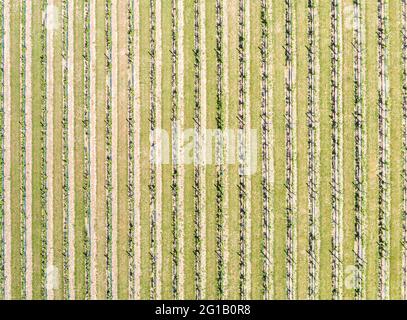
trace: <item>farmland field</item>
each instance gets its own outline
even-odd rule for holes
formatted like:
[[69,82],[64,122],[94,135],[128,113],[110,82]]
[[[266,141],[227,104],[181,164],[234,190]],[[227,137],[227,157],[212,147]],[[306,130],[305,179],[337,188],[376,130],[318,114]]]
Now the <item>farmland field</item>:
[[176,299],[407,299],[407,0],[0,0],[0,299]]

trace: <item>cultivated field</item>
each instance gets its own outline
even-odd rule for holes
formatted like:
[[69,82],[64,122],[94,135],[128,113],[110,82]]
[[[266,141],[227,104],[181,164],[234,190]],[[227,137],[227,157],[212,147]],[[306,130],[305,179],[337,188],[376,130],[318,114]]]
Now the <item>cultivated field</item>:
[[407,299],[407,0],[0,0],[0,299]]

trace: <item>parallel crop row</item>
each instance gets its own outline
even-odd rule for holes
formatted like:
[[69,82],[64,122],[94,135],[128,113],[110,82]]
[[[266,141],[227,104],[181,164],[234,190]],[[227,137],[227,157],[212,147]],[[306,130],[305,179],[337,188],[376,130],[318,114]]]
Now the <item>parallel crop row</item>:
[[247,102],[247,66],[246,53],[247,49],[246,32],[246,0],[239,0],[238,19],[238,40],[239,81],[238,90],[239,99],[238,104],[238,118],[239,140],[238,152],[239,162],[239,187],[240,239],[240,249],[239,253],[240,263],[239,261],[240,269],[239,294],[242,299],[247,298],[247,291],[250,289],[246,286],[247,282],[247,261],[248,257],[247,248],[247,239],[248,210],[247,201],[248,203],[247,182],[247,139],[246,135],[247,129],[247,111],[248,107]]
[[90,105],[91,101],[90,82],[90,0],[85,0],[84,5],[84,47],[83,51],[84,67],[84,105],[83,116],[84,138],[84,163],[83,180],[84,210],[85,222],[88,227],[85,228],[84,237],[85,279],[85,295],[87,299],[90,299],[91,293],[91,242],[90,238],[91,226],[90,228],[91,220],[91,207],[90,174],[90,164],[91,152],[90,145],[91,141],[90,122]]
[[402,289],[403,299],[407,300],[407,0],[401,0],[402,8],[401,16],[402,20],[402,101],[403,123],[402,133],[403,135],[403,167],[402,171],[403,185],[403,195],[402,218],[402,245],[403,249],[402,256]]
[[388,72],[387,68],[388,62],[388,16],[388,4],[387,0],[378,0],[378,7],[378,79],[379,83],[378,94],[378,109],[379,117],[378,121],[379,149],[379,166],[378,171],[379,187],[379,209],[378,226],[379,230],[378,249],[379,260],[378,263],[378,298],[385,299],[389,296],[389,238],[390,194],[390,145],[389,118]]
[[365,273],[366,269],[365,262],[365,231],[366,199],[366,178],[365,165],[366,161],[365,152],[366,154],[365,119],[364,87],[363,60],[363,24],[361,0],[354,0],[354,33],[353,37],[354,57],[354,100],[355,108],[354,115],[355,137],[355,174],[354,179],[355,197],[354,201],[355,215],[355,264],[356,268],[355,281],[355,298],[362,299],[365,297],[364,287],[366,274]]
[[223,17],[224,13],[223,0],[216,0],[216,74],[217,83],[216,102],[216,126],[218,133],[216,147],[216,188],[216,250],[217,272],[216,280],[217,288],[217,296],[220,300],[224,297],[226,289],[225,288],[226,263],[225,258],[225,237],[224,233],[225,223],[225,214],[224,210],[225,204],[225,172],[226,174],[225,162],[226,154],[225,156],[224,138],[223,133],[225,129],[225,123],[224,88],[223,84],[224,80],[224,68],[223,64],[224,54],[224,32],[223,30],[224,26]]
[[269,67],[270,54],[269,50],[270,46],[269,31],[270,31],[269,18],[271,6],[266,0],[261,0],[261,13],[260,17],[261,23],[261,43],[260,47],[261,63],[261,119],[262,141],[262,250],[262,271],[263,297],[267,300],[272,298],[272,259],[272,236],[272,225],[273,221],[272,212],[272,181],[273,181],[271,156],[272,144],[271,134],[272,130],[270,98],[270,81],[269,77],[270,72]]
[[154,299],[158,296],[157,287],[158,271],[157,264],[158,260],[157,213],[157,171],[156,167],[157,151],[155,132],[157,124],[157,112],[156,89],[156,0],[150,0],[150,182],[149,186],[150,194],[150,208],[151,212],[150,223],[150,253],[151,265],[150,288],[150,298]]
[[285,128],[286,132],[286,189],[286,217],[287,221],[286,246],[286,293],[288,299],[294,299],[296,295],[296,216],[297,212],[296,203],[296,139],[296,122],[295,99],[294,95],[295,87],[294,71],[295,65],[295,42],[294,23],[295,25],[293,2],[292,0],[285,0],[285,63],[286,67],[285,84],[285,112],[286,124]]
[[1,237],[0,246],[0,298],[3,298],[5,293],[4,290],[5,280],[4,259],[5,255],[4,234],[4,170],[4,31],[4,1],[0,0],[0,149],[1,147],[0,154],[0,239]]
[[26,68],[26,19],[27,5],[26,1],[21,1],[21,8],[20,33],[21,40],[20,57],[20,94],[21,98],[20,113],[20,122],[21,126],[20,137],[21,150],[20,167],[21,173],[20,180],[21,178],[20,201],[20,229],[21,237],[20,239],[21,243],[20,248],[21,270],[21,298],[26,299],[26,278],[27,268],[26,245],[27,241],[26,226],[27,219],[26,202],[27,198],[26,193],[27,192],[26,185],[26,146],[27,142],[26,131],[26,75],[27,77]]
[[331,180],[332,192],[331,196],[332,200],[332,265],[332,295],[334,299],[340,299],[342,294],[342,224],[343,194],[342,171],[342,108],[341,85],[341,36],[340,9],[338,0],[331,0],[331,9],[330,13],[331,29],[331,40],[330,44],[331,54],[331,104],[332,138],[332,171]]
[[172,293],[174,299],[179,299],[179,216],[179,203],[180,201],[179,186],[180,181],[179,176],[179,155],[178,128],[179,116],[178,93],[178,33],[178,11],[177,0],[172,0],[172,10],[171,14],[172,28],[171,32],[172,46],[171,52],[172,62],[172,76],[171,80],[172,84],[171,95],[172,99],[171,106],[171,117],[173,137],[172,141],[173,145],[173,149],[171,193],[172,193]]
[[63,215],[64,219],[63,224],[63,268],[62,272],[63,282],[63,293],[64,299],[69,299],[70,295],[69,280],[69,263],[70,259],[69,252],[69,226],[70,222],[69,209],[69,171],[68,167],[69,163],[68,154],[69,156],[68,139],[68,48],[69,44],[68,35],[68,22],[69,18],[68,6],[68,2],[64,0],[62,4],[62,46],[63,68],[62,80],[63,98],[62,129],[62,137],[63,147],[62,152],[63,174]]
[[134,299],[135,293],[135,267],[136,263],[135,258],[135,231],[136,226],[135,215],[135,190],[136,186],[135,179],[135,89],[134,68],[135,70],[134,58],[135,60],[134,39],[135,31],[134,27],[135,11],[135,5],[134,1],[129,1],[127,10],[128,28],[127,44],[128,70],[128,86],[127,90],[128,94],[128,112],[127,116],[128,126],[128,189],[129,223],[128,245],[129,265],[129,294],[131,299]]
[[113,77],[112,68],[112,0],[106,0],[105,5],[105,20],[106,62],[105,68],[106,74],[106,109],[105,130],[106,138],[105,136],[106,159],[106,178],[105,182],[106,196],[106,261],[107,283],[107,290],[106,294],[108,300],[113,298],[112,248],[113,221],[112,216],[113,196],[112,192],[113,188],[112,183],[112,177],[113,173],[112,168],[112,158],[113,154],[112,141],[112,75]]
[[308,41],[307,53],[308,61],[308,71],[307,80],[308,84],[307,101],[308,107],[307,111],[308,145],[308,229],[308,297],[311,299],[317,299],[319,291],[319,265],[320,261],[319,254],[320,245],[319,228],[319,167],[320,163],[319,150],[319,119],[318,96],[318,75],[319,71],[318,62],[317,25],[318,26],[316,0],[308,0],[308,33],[307,31]]
[[47,233],[48,227],[48,201],[47,196],[48,188],[47,165],[47,135],[48,131],[47,116],[47,60],[47,9],[48,5],[47,0],[42,0],[41,3],[42,21],[41,28],[41,39],[40,43],[41,49],[41,56],[40,60],[41,64],[40,80],[41,92],[41,138],[40,136],[41,144],[41,185],[40,189],[41,215],[41,298],[46,299],[47,297],[47,263],[48,259],[47,255],[48,241]]
[[194,261],[195,297],[200,300],[202,296],[202,278],[201,267],[204,262],[201,258],[202,243],[201,243],[202,213],[201,177],[202,173],[201,164],[201,160],[202,156],[201,151],[201,143],[200,138],[202,133],[201,122],[201,91],[200,87],[201,81],[201,77],[200,36],[200,13],[200,0],[194,0],[194,83],[194,119],[195,127],[194,132],[195,136],[194,147],[194,224],[194,253],[195,259]]

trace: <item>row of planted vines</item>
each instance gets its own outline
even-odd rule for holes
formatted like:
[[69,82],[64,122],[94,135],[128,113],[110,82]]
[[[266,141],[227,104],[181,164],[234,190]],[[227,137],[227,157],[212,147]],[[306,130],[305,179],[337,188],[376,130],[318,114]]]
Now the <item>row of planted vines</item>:
[[21,170],[21,207],[20,205],[21,218],[20,222],[21,242],[21,295],[23,298],[27,298],[27,219],[27,180],[26,176],[27,168],[27,140],[26,103],[27,98],[26,89],[27,62],[26,47],[26,31],[27,9],[25,1],[21,6],[21,20],[20,24],[21,32],[21,61],[20,65],[21,97],[20,121],[21,125],[21,138],[20,136],[21,152],[20,166]]
[[[4,103],[5,105],[4,96],[4,32],[4,1],[0,1],[0,15],[1,13],[0,22],[0,62],[1,66],[0,71],[0,119],[1,126],[0,135],[0,146],[1,150],[0,155],[0,233],[3,241],[4,238],[4,214],[5,216],[4,208],[5,204],[4,185],[4,128],[5,123],[4,118]],[[5,271],[4,267],[5,259],[5,244],[1,240],[0,249],[0,297],[4,299],[5,295],[4,293],[5,285]]]
[[65,1],[63,4],[63,48],[62,53],[64,61],[63,66],[63,113],[62,121],[63,141],[63,150],[62,154],[63,170],[63,211],[64,215],[63,230],[63,255],[64,259],[63,264],[63,273],[64,295],[64,299],[69,299],[71,293],[70,288],[69,274],[70,268],[70,258],[69,244],[70,228],[69,228],[71,219],[69,201],[70,188],[69,181],[69,164],[68,125],[69,100],[68,91],[69,90],[68,83],[69,61],[68,62],[69,39],[68,27],[69,21],[69,4]]
[[47,54],[47,42],[47,0],[42,0],[41,3],[42,22],[41,29],[41,69],[40,78],[41,92],[40,90],[41,98],[41,176],[41,187],[40,191],[41,203],[41,267],[41,298],[46,299],[48,294],[47,277],[48,251],[48,191],[47,193],[48,182],[51,177],[48,177],[47,162],[47,136],[48,132],[47,113],[47,79],[48,81],[47,72],[48,67],[47,62],[48,57]]
[[238,82],[238,127],[237,148],[239,184],[238,187],[239,195],[239,270],[240,274],[239,281],[239,293],[240,299],[246,299],[250,290],[250,267],[249,263],[250,259],[250,239],[248,239],[248,233],[250,229],[250,216],[249,195],[250,191],[248,186],[249,182],[248,171],[248,163],[247,159],[248,155],[248,129],[250,125],[250,120],[248,117],[248,108],[249,103],[248,96],[248,65],[249,61],[248,50],[248,16],[247,12],[249,8],[248,2],[244,0],[240,0],[238,6],[238,64],[239,68],[238,73],[239,77]]
[[286,0],[282,1],[126,0],[0,0],[0,299],[374,299],[407,299],[407,0]]
[[172,200],[172,232],[173,236],[172,243],[172,261],[173,265],[172,270],[172,290],[174,299],[179,299],[182,295],[182,291],[179,287],[183,277],[180,265],[182,260],[182,242],[180,228],[180,222],[182,218],[181,193],[181,177],[180,152],[180,142],[179,123],[181,120],[181,114],[179,94],[179,85],[178,81],[179,75],[179,25],[179,21],[180,9],[178,0],[172,0],[171,27],[172,25],[172,75],[171,73],[172,80],[171,95],[172,99],[171,116],[172,141],[174,150],[172,161],[172,180],[171,184]]
[[389,100],[388,65],[388,2],[385,0],[377,2],[378,10],[378,80],[379,84],[378,95],[378,108],[379,166],[378,171],[379,187],[379,209],[378,224],[379,234],[378,247],[379,264],[378,271],[379,275],[378,290],[378,298],[385,299],[389,297],[389,240],[390,190],[390,179],[389,181],[390,171],[389,164],[390,154],[389,150],[390,144],[389,120],[390,104]]
[[194,112],[193,117],[195,125],[194,128],[194,250],[195,260],[194,264],[195,282],[195,295],[196,299],[202,299],[204,293],[203,282],[205,281],[203,269],[203,259],[204,248],[202,240],[202,236],[204,228],[203,204],[202,193],[204,188],[202,180],[203,170],[203,147],[202,134],[203,130],[202,121],[203,106],[202,99],[202,53],[201,28],[202,22],[201,18],[202,12],[201,0],[195,0],[194,3],[194,87]]
[[402,256],[402,293],[403,299],[407,299],[407,126],[407,56],[407,2],[403,0],[402,3],[401,17],[402,21],[402,54],[402,101],[403,123],[403,128],[402,132],[403,136],[403,168],[402,170],[403,184],[402,225],[403,229],[402,242],[403,251]]
[[307,16],[308,28],[307,36],[308,38],[308,70],[307,79],[308,89],[307,94],[308,102],[307,115],[308,137],[308,210],[309,216],[308,221],[309,225],[308,238],[308,299],[316,299],[318,295],[319,283],[319,225],[319,208],[318,204],[319,188],[319,127],[318,82],[319,69],[318,64],[318,26],[316,1],[309,0]]
[[128,64],[128,152],[128,197],[129,219],[128,245],[129,265],[129,298],[135,299],[137,290],[136,285],[137,269],[141,268],[137,263],[137,256],[138,252],[136,248],[136,234],[138,226],[139,213],[137,209],[138,202],[137,191],[136,191],[138,180],[136,180],[139,168],[137,168],[138,151],[137,148],[138,146],[136,133],[136,110],[137,82],[137,77],[138,71],[136,63],[136,54],[135,27],[137,14],[134,1],[129,1],[128,6],[128,36],[127,40],[128,44],[127,48]]
[[85,260],[85,294],[86,298],[90,298],[91,292],[90,286],[91,284],[91,240],[90,232],[91,210],[90,171],[91,166],[90,162],[91,156],[91,149],[90,145],[91,141],[90,125],[91,92],[90,83],[91,79],[90,60],[91,59],[90,54],[90,14],[91,9],[90,5],[90,1],[84,1],[84,45],[83,50],[84,82],[83,86],[84,98],[83,122],[84,142],[84,165],[83,176],[84,206],[83,210],[85,218],[85,224],[88,226],[85,232],[84,249],[83,249]]
[[216,128],[219,132],[216,137],[217,144],[215,153],[216,175],[216,245],[217,267],[216,286],[217,296],[220,300],[226,296],[227,258],[226,254],[227,214],[225,209],[226,205],[227,196],[226,192],[227,166],[225,166],[225,160],[227,156],[226,150],[225,137],[222,133],[225,129],[227,125],[226,119],[227,113],[226,101],[225,96],[227,92],[225,80],[227,76],[225,72],[225,5],[223,0],[217,0],[216,5],[216,79],[217,86],[216,99]]
[[354,95],[355,111],[354,115],[355,137],[355,148],[354,152],[355,160],[355,173],[354,177],[355,195],[354,203],[355,217],[355,264],[356,268],[355,277],[355,298],[360,299],[365,298],[365,291],[364,287],[366,279],[365,253],[366,213],[366,171],[365,167],[366,159],[366,126],[365,122],[366,116],[364,94],[364,73],[363,68],[364,60],[362,56],[364,48],[364,36],[362,10],[362,6],[361,1],[354,1],[354,29],[353,40],[355,45],[354,50]]
[[331,0],[331,41],[330,45],[331,49],[331,97],[332,141],[332,172],[331,176],[332,192],[332,295],[334,299],[340,299],[342,295],[342,280],[343,272],[342,268],[343,252],[343,228],[342,224],[343,208],[343,155],[342,151],[343,121],[341,79],[341,54],[342,50],[341,25],[341,21],[339,1]]
[[295,124],[296,120],[295,93],[295,25],[294,2],[291,0],[286,0],[285,3],[285,88],[285,122],[286,162],[286,175],[285,179],[286,195],[286,224],[287,228],[286,233],[286,295],[289,300],[295,298],[296,292],[296,261],[297,257],[296,246],[297,194],[296,187],[297,183],[296,178],[297,171],[296,162],[296,128]]

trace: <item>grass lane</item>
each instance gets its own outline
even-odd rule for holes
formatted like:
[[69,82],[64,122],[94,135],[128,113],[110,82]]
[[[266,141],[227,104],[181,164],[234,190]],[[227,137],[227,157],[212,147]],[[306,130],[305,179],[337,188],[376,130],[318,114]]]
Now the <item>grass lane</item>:
[[117,105],[118,121],[118,127],[117,176],[117,200],[118,204],[117,213],[117,231],[118,235],[117,254],[117,272],[118,276],[117,283],[118,288],[117,299],[127,299],[129,295],[128,292],[128,262],[129,258],[127,252],[128,227],[129,223],[128,208],[128,195],[127,191],[128,167],[127,157],[128,153],[128,141],[127,126],[122,124],[126,123],[127,119],[127,83],[128,79],[127,68],[127,20],[122,17],[122,13],[127,11],[127,1],[118,1],[117,17],[118,25],[117,31],[118,33],[118,50],[117,54],[118,66],[118,101]]
[[[369,230],[366,241],[367,241],[366,255],[367,259],[367,277],[366,281],[367,287],[367,293],[366,297],[369,299],[377,299],[378,277],[378,253],[377,249],[378,237],[378,181],[377,177],[378,161],[378,107],[372,107],[367,118],[367,155],[368,171],[367,182],[368,186],[367,195],[367,212],[369,212],[367,224],[367,230]],[[377,68],[377,45],[369,45],[366,49],[366,98],[366,105],[377,106],[378,97]],[[377,30],[377,3],[373,2],[366,2],[366,25],[373,30]],[[366,32],[366,43],[377,43],[377,34]]]
[[354,49],[353,28],[353,1],[348,0],[343,2],[341,7],[342,17],[342,33],[343,37],[342,64],[343,86],[342,84],[343,100],[343,136],[343,208],[343,266],[344,270],[343,287],[343,297],[346,299],[353,299],[355,290],[353,278],[355,273],[354,258],[355,232],[355,190],[354,186],[355,182],[355,125],[347,125],[355,122],[354,117],[355,108],[354,95]]
[[250,81],[249,85],[250,104],[249,108],[250,120],[250,126],[247,130],[256,129],[255,135],[251,137],[251,142],[256,148],[249,149],[249,165],[252,165],[249,177],[251,185],[250,205],[251,209],[250,215],[251,217],[251,236],[248,240],[251,244],[251,252],[247,254],[251,265],[251,270],[248,275],[251,276],[251,294],[249,298],[260,299],[263,297],[262,292],[263,288],[262,284],[263,280],[262,249],[263,234],[262,233],[262,219],[263,213],[262,208],[263,204],[262,189],[262,150],[261,139],[262,135],[261,126],[261,99],[262,95],[261,86],[261,75],[262,71],[261,64],[261,54],[260,50],[261,42],[261,20],[260,15],[261,5],[260,1],[250,1],[248,4],[250,11],[250,37],[248,42],[250,57],[248,57],[249,62]]
[[96,203],[96,223],[95,230],[97,237],[96,252],[96,297],[99,299],[107,298],[107,272],[106,255],[107,249],[106,245],[107,241],[106,224],[106,188],[105,184],[106,178],[106,147],[105,143],[106,139],[106,74],[105,66],[106,66],[105,46],[106,48],[105,29],[105,5],[104,1],[96,1],[96,93],[96,128],[97,144],[96,148],[97,152],[96,159],[97,190]]
[[301,28],[297,26],[307,26],[307,0],[301,0],[296,2],[295,7],[297,28],[296,26],[296,49],[297,59],[296,66],[297,70],[296,75],[296,86],[297,90],[296,94],[297,106],[297,156],[298,167],[297,178],[298,182],[297,187],[298,215],[297,226],[297,293],[299,299],[306,299],[308,292],[308,263],[307,254],[308,232],[307,223],[308,225],[308,205],[307,186],[308,182],[307,178],[308,174],[307,153],[308,130],[307,125],[307,94],[306,94],[308,86],[307,79],[308,65],[302,62],[307,61],[308,32],[307,28]]
[[331,213],[331,196],[331,140],[330,97],[330,30],[328,26],[330,25],[330,3],[327,1],[319,1],[319,21],[321,26],[327,26],[320,29],[320,42],[319,46],[320,50],[319,54],[320,64],[320,112],[321,116],[320,121],[321,153],[320,182],[321,189],[320,198],[320,209],[321,213],[325,212],[326,214],[321,214],[320,227],[321,242],[320,261],[320,292],[319,297],[322,299],[332,299],[332,294],[331,283],[332,279],[331,248]]
[[[141,150],[149,150],[149,102],[150,98],[149,83],[149,62],[150,58],[149,53],[149,26],[150,22],[149,15],[149,1],[140,1],[140,66],[141,112],[141,142],[140,146]],[[140,207],[141,217],[141,289],[141,299],[149,299],[150,295],[150,257],[149,250],[150,244],[149,219],[150,215],[149,202],[147,199],[149,199],[149,178],[148,174],[142,174],[140,182],[141,190],[141,203]],[[146,173],[149,169],[149,152],[141,152],[141,172]]]
[[84,3],[81,1],[75,1],[74,4],[74,60],[74,74],[79,76],[75,76],[74,83],[75,90],[74,95],[75,107],[74,105],[75,119],[74,133],[75,139],[74,149],[75,159],[74,157],[75,173],[74,182],[75,202],[74,206],[75,214],[74,227],[75,239],[75,297],[78,299],[85,299],[85,253],[84,246],[86,234],[85,228],[85,207],[83,187],[84,157],[84,131],[83,124],[84,102],[84,74],[83,49],[84,43],[83,39],[84,29]]
[[283,46],[285,37],[284,22],[284,2],[275,3],[272,14],[273,19],[272,24],[273,35],[274,35],[272,44],[273,48],[272,58],[273,64],[272,74],[273,84],[273,122],[274,142],[273,146],[274,160],[275,184],[273,197],[274,199],[274,241],[273,248],[274,278],[274,299],[286,299],[286,260],[285,249],[286,233],[285,202],[286,192],[283,181],[285,180],[285,127],[285,115],[284,76],[284,63],[273,63],[276,61],[284,61],[284,51]]
[[[237,50],[238,46],[238,0],[232,3],[228,3],[228,7],[225,12],[228,16],[228,28],[226,33],[228,36],[228,55],[226,58],[228,61],[228,83],[229,93],[228,116],[228,129],[231,130],[232,138],[228,145],[229,148],[228,153],[232,158],[230,162],[232,162],[228,167],[228,196],[229,200],[238,199],[239,193],[238,185],[239,185],[237,146],[237,133],[238,123],[237,119],[238,111],[238,54]],[[228,201],[228,266],[228,299],[237,299],[240,297],[239,292],[239,253],[240,249],[239,238],[239,201]]]
[[[20,34],[21,30],[19,24],[21,17],[21,2],[10,1],[10,27],[9,31],[10,65],[5,67],[10,71],[10,112],[10,131],[5,133],[10,135],[10,164],[18,164],[21,157],[21,151],[20,140],[13,137],[20,137],[21,127],[20,123],[21,111],[19,107],[20,103],[20,42],[21,44]],[[21,187],[21,172],[22,168],[18,165],[9,165],[10,171],[10,181],[11,187],[10,191],[11,225],[10,233],[12,238],[10,256],[11,265],[10,274],[6,275],[9,279],[11,287],[10,298],[17,299],[21,298],[21,282],[22,276],[20,254],[21,245],[20,241],[13,241],[21,238],[21,220],[20,216],[21,212],[20,207],[21,195],[20,191]],[[9,239],[6,238],[6,246]]]
[[63,279],[63,196],[63,179],[64,175],[62,162],[63,144],[62,132],[63,128],[62,122],[63,116],[63,106],[62,67],[62,9],[62,2],[54,0],[52,8],[52,20],[53,38],[52,42],[53,50],[52,74],[53,82],[52,92],[53,98],[53,147],[52,151],[53,163],[53,204],[53,225],[52,234],[53,260],[52,264],[53,272],[54,299],[63,299],[63,290],[64,286]]
[[[207,252],[205,265],[207,274],[206,289],[207,298],[212,299],[216,299],[217,295],[217,264],[213,261],[217,261],[216,242],[216,211],[217,206],[216,201],[216,177],[215,154],[215,137],[207,135],[207,146],[211,146],[208,153],[210,159],[206,167],[206,210],[207,214],[206,221],[206,236],[207,240],[206,245]],[[216,0],[206,1],[206,41],[207,63],[207,80],[206,87],[209,93],[217,91],[217,81],[216,42]],[[212,130],[217,127],[216,118],[216,114],[217,98],[216,94],[207,94],[207,115],[206,128]]]
[[[168,141],[163,140],[163,159],[167,159],[168,154],[168,161],[164,161],[162,177],[163,181],[171,181],[172,173],[172,155],[173,147],[171,130],[172,126],[171,121],[172,116],[171,111],[172,105],[172,86],[177,85],[176,81],[172,78],[172,55],[176,54],[172,48],[172,35],[164,33],[162,45],[163,55],[162,62],[163,62],[162,85],[162,125],[163,133],[166,138],[168,133]],[[174,254],[173,247],[173,227],[163,228],[162,239],[162,257],[163,261],[162,278],[162,295],[163,299],[171,299],[176,296],[173,284],[173,275],[172,254]],[[173,189],[172,183],[163,184],[162,200],[163,198],[162,217],[163,226],[172,226],[172,210],[173,206],[178,207],[173,202],[171,187]],[[163,30],[171,30],[172,26],[172,1],[162,1],[162,26]],[[180,187],[176,184],[175,188]]]
[[402,299],[402,293],[402,258],[402,193],[403,189],[402,180],[402,121],[403,117],[402,112],[402,65],[401,51],[402,46],[401,31],[401,1],[389,1],[389,11],[388,15],[389,19],[389,76],[390,86],[391,116],[390,134],[391,138],[390,147],[390,161],[391,170],[390,175],[391,187],[390,200],[391,198],[390,229],[390,295],[391,299]]
[[40,60],[41,54],[41,6],[33,6],[32,25],[32,41],[33,45],[32,66],[32,73],[33,77],[32,81],[33,87],[32,89],[33,93],[32,109],[33,133],[33,182],[32,186],[33,204],[32,210],[33,214],[33,230],[32,234],[33,252],[33,299],[41,299],[41,83],[40,79],[41,75],[41,64]]

